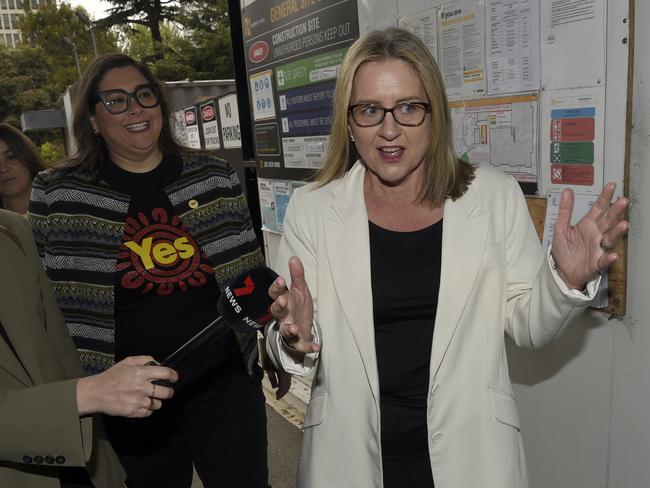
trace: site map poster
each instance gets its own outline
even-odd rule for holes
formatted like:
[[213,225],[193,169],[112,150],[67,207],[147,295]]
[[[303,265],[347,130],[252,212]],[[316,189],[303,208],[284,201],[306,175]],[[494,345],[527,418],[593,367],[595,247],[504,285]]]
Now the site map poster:
[[344,56],[348,48],[359,36],[357,0],[286,0],[280,1],[258,0],[241,0],[242,20],[256,159],[260,176],[273,179],[300,180],[307,178],[323,165],[331,127],[331,107],[336,79]]

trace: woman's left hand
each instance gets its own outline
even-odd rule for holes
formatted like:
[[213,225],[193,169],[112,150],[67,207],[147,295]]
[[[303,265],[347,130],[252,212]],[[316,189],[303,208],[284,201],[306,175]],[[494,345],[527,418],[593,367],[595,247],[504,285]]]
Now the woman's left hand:
[[562,190],[559,211],[554,233],[551,252],[559,275],[570,289],[583,290],[587,283],[594,279],[617,260],[619,256],[613,251],[619,241],[628,232],[629,224],[623,217],[629,201],[625,197],[618,198],[612,205],[611,201],[616,187],[615,183],[610,182],[605,187],[587,214],[574,227],[570,224],[574,201],[573,192],[569,189]]

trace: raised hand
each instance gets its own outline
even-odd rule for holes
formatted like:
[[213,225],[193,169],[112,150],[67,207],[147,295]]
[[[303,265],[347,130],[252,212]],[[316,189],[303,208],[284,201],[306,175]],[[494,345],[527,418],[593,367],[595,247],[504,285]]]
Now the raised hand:
[[611,266],[619,257],[613,250],[628,230],[629,224],[623,217],[629,201],[625,197],[618,198],[612,205],[611,201],[616,185],[611,181],[605,187],[594,204],[585,216],[574,226],[570,225],[574,199],[572,190],[564,189],[561,195],[559,211],[554,233],[551,251],[558,273],[569,288],[581,290],[604,270]]
[[171,398],[174,393],[174,389],[160,385],[154,385],[152,381],[163,380],[174,383],[178,380],[178,375],[173,369],[157,365],[151,356],[133,356],[124,359],[102,373],[79,379],[77,383],[77,402],[80,415],[95,413],[102,413],[110,415],[136,418],[149,416],[155,410],[161,408],[163,400]]
[[320,351],[320,346],[313,342],[312,331],[313,315],[314,311],[313,302],[304,274],[304,268],[299,258],[294,256],[289,259],[289,269],[291,280],[291,288],[287,290],[285,279],[279,276],[269,289],[269,294],[274,301],[271,307],[271,311],[279,327],[279,332],[286,347],[287,352],[298,358],[302,358],[305,354]]

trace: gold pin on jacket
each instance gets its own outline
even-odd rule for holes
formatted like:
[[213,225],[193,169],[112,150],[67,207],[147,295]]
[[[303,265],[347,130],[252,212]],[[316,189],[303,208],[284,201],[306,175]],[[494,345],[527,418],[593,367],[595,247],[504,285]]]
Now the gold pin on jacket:
[[188,204],[191,209],[195,209],[198,208],[199,204],[197,200],[193,199],[189,201]]

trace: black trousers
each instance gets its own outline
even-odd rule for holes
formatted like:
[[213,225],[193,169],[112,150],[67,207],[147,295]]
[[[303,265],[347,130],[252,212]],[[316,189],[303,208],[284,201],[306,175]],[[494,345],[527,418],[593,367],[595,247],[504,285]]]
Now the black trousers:
[[261,388],[261,370],[256,370],[255,375],[251,377],[239,365],[224,370],[222,366],[208,372],[179,391],[157,411],[145,419],[129,419],[105,417],[108,436],[127,474],[127,487],[132,488],[187,488],[191,487],[193,463],[205,488],[267,488],[268,473],[265,400]]

